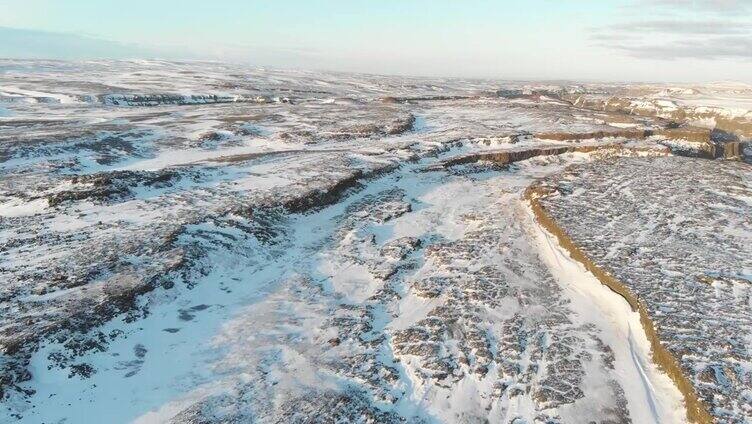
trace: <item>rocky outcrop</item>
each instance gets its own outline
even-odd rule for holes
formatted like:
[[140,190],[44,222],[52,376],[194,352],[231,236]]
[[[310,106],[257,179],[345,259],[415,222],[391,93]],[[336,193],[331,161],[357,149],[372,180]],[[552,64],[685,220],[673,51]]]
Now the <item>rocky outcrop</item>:
[[562,247],[568,251],[572,258],[583,264],[587,270],[593,274],[603,284],[626,300],[635,312],[639,313],[641,323],[651,345],[653,359],[672,380],[681,392],[683,396],[687,410],[687,419],[694,423],[712,423],[713,419],[709,413],[706,405],[699,399],[695,390],[690,381],[685,375],[678,361],[662,344],[653,322],[644,303],[623,283],[618,280],[591,260],[546,211],[539,201],[540,197],[545,197],[549,193],[543,188],[533,184],[526,190],[524,197],[528,201],[537,220],[547,231],[555,236]]
[[286,98],[275,98],[268,96],[235,96],[216,94],[195,94],[191,95],[171,94],[108,94],[96,96],[97,101],[106,105],[119,106],[144,106],[177,105],[214,104],[229,103],[269,103],[278,102],[287,103],[291,101]]
[[713,127],[746,138],[752,138],[752,122],[751,115],[743,116],[730,115],[724,110],[719,108],[699,107],[688,106],[682,107],[672,103],[664,107],[658,100],[653,102],[617,96],[605,97],[590,97],[579,94],[566,94],[561,97],[577,107],[591,110],[613,112],[646,117],[657,117],[681,123],[688,124],[695,122],[713,122]]
[[465,100],[470,100],[479,98],[479,96],[453,95],[438,95],[434,96],[406,96],[402,97],[388,96],[382,98],[381,101],[385,103],[407,103],[430,102]]
[[140,185],[155,188],[170,186],[181,179],[182,175],[178,171],[165,169],[158,171],[121,171],[105,172],[71,177],[70,182],[75,188],[51,193],[45,196],[50,206],[58,206],[64,203],[84,200],[103,201],[126,198],[132,194],[132,189]]
[[[748,201],[752,193],[750,182],[752,171],[746,164],[735,161],[666,156],[668,157],[614,158],[571,166],[563,172],[542,179],[538,185],[539,195],[535,200],[545,214],[588,261],[607,273],[614,280],[609,280],[646,319],[651,321],[658,340],[652,337],[656,350],[663,348],[675,359],[681,371],[716,422],[745,424],[752,410],[746,398],[752,383],[747,372],[752,362],[752,353],[748,341],[752,334],[752,318],[748,301],[752,293],[747,270],[752,268],[749,225],[752,208]],[[660,354],[655,361],[665,362]]]
[[484,161],[488,161],[501,165],[506,165],[540,156],[545,156],[560,155],[568,153],[589,153],[597,151],[611,151],[615,154],[623,154],[643,152],[649,152],[662,155],[669,154],[668,148],[655,148],[627,147],[622,144],[616,143],[609,144],[577,145],[565,146],[539,147],[517,150],[498,151],[496,152],[472,154],[448,160],[443,163],[443,167],[448,167]]

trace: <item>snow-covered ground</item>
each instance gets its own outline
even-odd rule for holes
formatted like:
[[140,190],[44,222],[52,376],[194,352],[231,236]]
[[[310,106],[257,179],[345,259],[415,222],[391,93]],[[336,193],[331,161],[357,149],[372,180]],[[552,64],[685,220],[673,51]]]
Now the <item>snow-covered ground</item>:
[[[571,261],[534,221],[520,195],[534,176],[562,169],[546,160],[508,171],[451,174],[423,171],[426,160],[369,183],[366,189],[314,214],[286,217],[278,225],[279,239],[268,245],[241,237],[243,252],[222,252],[205,259],[214,269],[194,283],[196,287],[176,295],[163,289],[149,294],[150,316],[129,324],[115,321],[97,330],[105,334],[121,330],[127,335],[110,342],[107,349],[80,358],[98,371],[87,379],[69,379],[69,370],[58,368],[47,358],[64,347],[50,343],[34,356],[30,369],[33,374],[34,408],[23,412],[26,422],[73,420],[163,422],[177,415],[180,422],[196,419],[274,420],[307,416],[356,418],[366,413],[380,421],[415,420],[453,422],[486,419],[507,421],[534,416],[573,422],[582,416],[618,422],[680,422],[683,416],[680,394],[650,361],[649,348],[637,318],[626,303]],[[332,406],[323,400],[342,395],[348,400]],[[203,224],[192,231],[218,232],[216,226]]]
[[[214,63],[13,61],[0,76],[0,308],[0,393],[3,403],[0,421],[39,422],[539,422],[684,422],[686,415],[678,389],[654,363],[637,313],[567,255],[534,220],[522,192],[537,179],[556,176],[573,164],[598,163],[614,155],[660,156],[683,141],[628,136],[666,127],[663,120],[580,109],[557,97],[556,87],[489,81],[406,78],[267,70]],[[505,152],[521,161],[507,165],[481,160]]]
[[752,139],[752,85],[732,82],[717,82],[719,83],[672,85],[661,84],[639,85],[622,84],[612,85],[601,85],[595,84],[571,88],[562,88],[563,97],[571,101],[576,105],[593,109],[627,114],[632,117],[641,116],[650,116],[671,122],[688,124],[697,127],[715,130],[721,138],[737,138],[748,141]]
[[750,399],[752,359],[752,316],[750,310],[752,299],[752,251],[748,248],[752,242],[752,173],[749,165],[739,162],[725,161],[720,163],[688,158],[669,157],[637,160],[626,158],[610,163],[595,163],[575,167],[543,182],[555,191],[541,202],[567,233],[596,261],[628,286],[647,306],[663,344],[677,357],[702,398],[713,408],[713,414],[726,422],[747,422],[752,414]]

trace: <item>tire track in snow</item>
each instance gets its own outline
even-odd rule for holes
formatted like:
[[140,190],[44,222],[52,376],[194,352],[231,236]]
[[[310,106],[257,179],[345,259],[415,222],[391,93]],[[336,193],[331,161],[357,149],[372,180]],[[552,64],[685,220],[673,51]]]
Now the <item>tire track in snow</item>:
[[545,229],[537,220],[532,209],[528,206],[526,211],[533,235],[537,240],[543,262],[547,264],[555,277],[571,296],[574,308],[584,314],[592,314],[589,321],[598,322],[609,345],[613,348],[616,359],[617,374],[620,378],[620,384],[624,387],[629,404],[630,413],[636,423],[680,423],[686,421],[686,409],[683,403],[682,395],[667,375],[659,370],[651,358],[650,344],[641,324],[639,315],[622,296],[606,287],[580,263],[573,259],[569,254],[557,241],[556,237]]

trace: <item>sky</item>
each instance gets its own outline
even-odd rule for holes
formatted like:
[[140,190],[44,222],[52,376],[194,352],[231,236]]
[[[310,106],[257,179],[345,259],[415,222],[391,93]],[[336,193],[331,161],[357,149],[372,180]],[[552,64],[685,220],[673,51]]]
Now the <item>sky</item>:
[[445,1],[441,0],[265,0],[0,0],[0,57],[70,59],[103,59],[150,58],[229,61],[269,67],[344,71],[385,74],[537,80],[560,79],[599,81],[701,81],[734,80],[752,82],[752,0],[530,0],[526,1],[484,0]]

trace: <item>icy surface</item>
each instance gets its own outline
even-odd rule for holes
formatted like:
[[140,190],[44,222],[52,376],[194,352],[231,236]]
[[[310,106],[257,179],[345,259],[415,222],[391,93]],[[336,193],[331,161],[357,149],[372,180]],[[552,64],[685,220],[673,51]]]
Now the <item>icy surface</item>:
[[[663,156],[692,142],[673,138],[664,119],[579,108],[561,97],[561,87],[474,80],[403,78],[257,69],[216,63],[4,61],[0,62],[0,345],[0,422],[452,422],[569,423],[682,422],[685,416],[679,392],[651,361],[648,344],[637,317],[623,301],[567,256],[533,219],[521,194],[536,179],[560,173],[570,164],[597,162],[616,155]],[[729,226],[717,243],[749,237],[749,228]],[[514,164],[487,163],[488,153],[513,158]],[[750,393],[724,397],[740,409]],[[719,206],[719,221],[738,216]],[[715,171],[719,162],[705,161]]]

